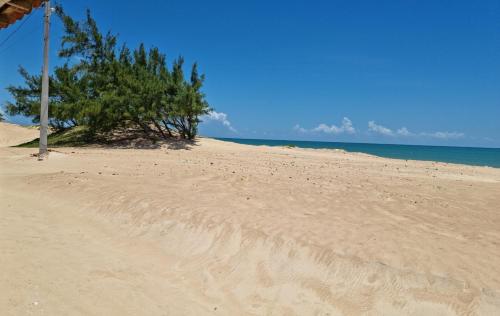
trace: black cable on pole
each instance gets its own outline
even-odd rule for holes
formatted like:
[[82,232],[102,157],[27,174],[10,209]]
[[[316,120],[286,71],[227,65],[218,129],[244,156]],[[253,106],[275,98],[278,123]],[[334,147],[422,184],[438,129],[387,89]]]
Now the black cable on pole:
[[30,29],[27,29],[26,33],[20,34],[12,41],[11,41],[1,49],[0,50],[0,56],[1,56],[5,53],[11,48],[18,44],[20,41],[28,36],[33,32],[42,28],[44,26],[42,25],[36,25],[36,26]]
[[0,47],[2,47],[16,32],[20,30],[23,25],[28,21],[33,14],[29,14],[27,18],[22,21],[16,29],[12,32],[0,43]]

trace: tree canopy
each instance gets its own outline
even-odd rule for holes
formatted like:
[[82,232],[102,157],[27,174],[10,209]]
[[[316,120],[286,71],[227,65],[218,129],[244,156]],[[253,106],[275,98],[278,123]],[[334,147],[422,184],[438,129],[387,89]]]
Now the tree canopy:
[[[143,44],[132,50],[124,44],[118,47],[118,37],[110,32],[102,34],[88,9],[84,21],[76,21],[67,15],[60,6],[56,11],[64,26],[64,31],[58,56],[65,59],[65,63],[55,68],[49,82],[49,123],[56,131],[76,126],[85,126],[91,135],[110,132],[123,128],[133,128],[141,130],[148,138],[165,138],[176,136],[192,140],[196,135],[201,116],[211,111],[202,89],[205,77],[199,74],[197,63],[192,64],[190,76],[187,80],[184,75],[184,60],[181,56],[173,61],[171,68],[168,67],[165,55],[155,47],[147,50]],[[6,102],[7,114],[14,115],[19,114],[32,117],[34,123],[39,122],[41,83],[41,74],[30,74],[21,66],[19,72],[24,79],[24,85],[7,87],[15,102]]]

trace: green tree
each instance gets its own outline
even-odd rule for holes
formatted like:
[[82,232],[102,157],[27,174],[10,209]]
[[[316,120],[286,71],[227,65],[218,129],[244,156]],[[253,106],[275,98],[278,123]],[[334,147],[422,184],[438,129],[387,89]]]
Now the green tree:
[[[199,117],[211,111],[202,91],[204,76],[198,74],[197,64],[192,65],[190,81],[185,79],[183,71],[184,59],[180,57],[173,61],[172,70],[169,70],[165,56],[156,48],[146,49],[142,43],[132,51],[125,45],[117,50],[117,36],[110,33],[102,34],[88,10],[83,22],[77,22],[70,17],[59,7],[56,12],[63,22],[64,28],[59,56],[68,60],[63,66],[56,67],[50,81],[49,120],[53,128],[62,129],[79,125],[86,126],[91,135],[108,133],[120,129],[140,129],[150,138],[178,136],[182,138],[193,139],[198,133]],[[10,86],[8,90],[16,101],[7,104],[8,114],[20,114],[33,117],[33,122],[38,122],[41,84],[40,75],[29,75],[25,69],[20,68],[20,73],[25,81],[25,86]]]

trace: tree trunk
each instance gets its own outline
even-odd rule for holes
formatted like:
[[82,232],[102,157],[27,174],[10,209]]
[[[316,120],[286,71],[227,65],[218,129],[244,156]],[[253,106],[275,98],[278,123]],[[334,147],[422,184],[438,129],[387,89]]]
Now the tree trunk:
[[154,125],[158,130],[162,138],[167,139],[167,134],[166,136],[162,129],[160,125],[154,120],[152,120]]
[[165,128],[167,131],[169,136],[172,137],[173,137],[173,135],[170,128],[168,127],[168,123],[164,120],[162,120],[163,125],[164,123]]

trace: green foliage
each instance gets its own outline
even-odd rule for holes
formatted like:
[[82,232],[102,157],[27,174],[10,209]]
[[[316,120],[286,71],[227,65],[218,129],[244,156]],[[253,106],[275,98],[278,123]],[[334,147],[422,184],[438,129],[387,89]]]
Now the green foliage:
[[[54,74],[50,77],[49,120],[52,127],[57,131],[62,131],[69,127],[85,126],[85,131],[90,135],[108,133],[118,129],[129,128],[140,129],[150,138],[178,136],[182,138],[192,139],[196,136],[200,116],[211,112],[202,90],[204,76],[198,74],[197,63],[193,64],[189,80],[185,80],[183,71],[184,61],[182,57],[174,60],[170,71],[165,56],[156,48],[146,49],[143,44],[131,51],[125,44],[117,50],[117,36],[109,32],[104,35],[100,32],[96,22],[88,10],[85,20],[81,22],[74,21],[59,7],[56,12],[63,22],[65,32],[62,38],[59,56],[68,60],[65,65],[55,68]],[[7,110],[10,115],[18,114],[33,117],[33,122],[39,122],[39,111],[41,84],[41,75],[29,75],[26,70],[21,67],[19,71],[26,83],[22,86],[9,86],[8,90],[16,102],[7,103]]]
[[[89,134],[86,127],[82,126],[78,126],[73,128],[59,131],[48,135],[48,145],[51,147],[76,146],[81,146],[86,144],[92,139],[89,139]],[[15,147],[38,148],[39,144],[39,140],[38,138],[29,142],[18,145]]]

